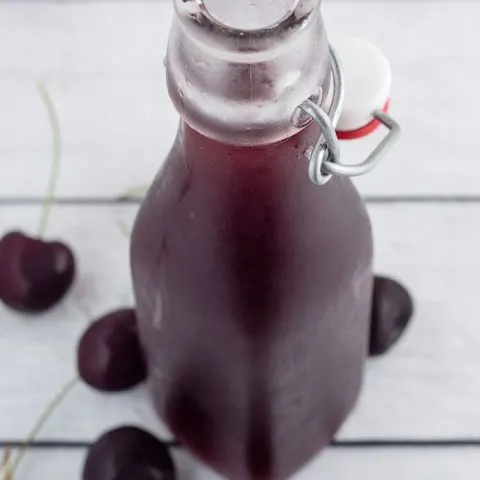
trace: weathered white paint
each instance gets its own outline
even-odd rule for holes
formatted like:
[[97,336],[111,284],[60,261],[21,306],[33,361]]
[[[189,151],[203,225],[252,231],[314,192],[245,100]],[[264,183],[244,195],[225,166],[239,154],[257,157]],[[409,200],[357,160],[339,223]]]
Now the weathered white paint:
[[[170,2],[140,1],[45,2],[0,2],[0,198],[42,197],[46,188],[51,152],[51,141],[46,112],[35,89],[37,80],[45,81],[59,112],[63,136],[64,155],[58,194],[63,197],[115,197],[132,187],[147,184],[158,169],[175,135],[177,118],[166,93],[162,65],[171,10]],[[403,279],[415,295],[417,315],[407,335],[389,356],[368,363],[361,401],[338,437],[346,439],[480,437],[480,341],[478,287],[480,228],[480,204],[377,204],[369,206],[375,230],[377,270]],[[362,194],[378,196],[479,195],[480,176],[476,119],[480,106],[477,81],[480,72],[478,30],[480,2],[430,2],[325,0],[323,13],[330,32],[363,36],[375,42],[389,56],[393,69],[392,114],[404,125],[403,140],[375,172],[357,181]],[[24,317],[0,307],[0,438],[25,436],[53,395],[75,374],[75,344],[92,317],[132,302],[128,263],[128,243],[118,222],[131,225],[136,206],[91,206],[55,206],[46,236],[63,239],[74,247],[79,262],[79,276],[71,293],[62,305],[42,317]],[[329,450],[298,475],[295,480],[409,479],[420,480],[477,479],[480,468],[480,455],[476,449],[394,450]],[[93,439],[104,430],[122,423],[141,424],[167,437],[168,431],[156,420],[143,389],[119,395],[100,395],[81,385],[74,390],[41,433],[41,438]],[[18,475],[23,480],[79,478],[83,452],[31,452]],[[0,234],[15,227],[35,232],[41,206],[0,205]],[[214,480],[219,478],[181,454],[179,480]],[[378,140],[380,132],[372,138],[344,145],[345,162],[360,160]]]
[[[363,450],[359,451],[343,450],[330,450],[316,458],[291,480],[386,480],[451,480],[455,478],[463,480],[477,480],[480,467],[480,457],[475,449],[455,450],[434,450],[402,450],[398,451],[382,450]],[[51,480],[80,479],[85,452],[55,451],[49,452],[35,451],[28,454],[18,472],[18,477],[22,480],[33,480],[46,479]],[[190,456],[181,453],[175,455],[176,466],[179,480],[222,480],[217,474],[193,461]]]
[[[480,216],[480,205],[370,205],[376,240],[376,270],[399,277],[410,287],[416,299],[417,311],[415,321],[402,341],[388,357],[368,363],[364,390],[357,409],[343,429],[341,438],[371,438],[480,436],[480,410],[477,405],[480,394],[480,332],[476,320],[480,315],[477,290],[480,259],[476,253],[480,238],[480,232],[474,219]],[[4,415],[0,415],[0,437],[16,437],[25,435],[52,395],[74,374],[75,346],[78,338],[92,317],[132,302],[128,265],[128,242],[118,226],[118,219],[131,225],[137,206],[56,206],[47,232],[49,237],[63,239],[73,246],[78,257],[79,275],[72,292],[61,306],[41,317],[18,316],[0,307],[0,394]],[[128,420],[148,425],[154,417],[141,389],[133,393],[105,396],[96,394],[81,386],[67,399],[41,436],[91,440],[102,429]],[[0,232],[10,228],[35,229],[39,211],[38,207],[0,206]]]
[[[64,158],[59,194],[63,196],[115,196],[131,186],[148,183],[156,172],[171,144],[176,130],[177,117],[166,93],[162,61],[171,17],[171,2],[145,0],[133,2],[0,2],[0,196],[38,196],[44,193],[50,159],[50,138],[44,110],[34,87],[38,79],[46,82],[57,106],[63,130]],[[480,3],[471,1],[409,2],[399,0],[383,1],[326,0],[323,7],[326,24],[332,33],[362,36],[376,43],[389,56],[393,71],[392,113],[402,124],[404,132],[401,142],[375,172],[357,181],[364,195],[478,194],[477,113],[480,109],[477,80],[480,73],[478,31]],[[384,134],[379,132],[371,138],[344,145],[344,162],[360,161]]]

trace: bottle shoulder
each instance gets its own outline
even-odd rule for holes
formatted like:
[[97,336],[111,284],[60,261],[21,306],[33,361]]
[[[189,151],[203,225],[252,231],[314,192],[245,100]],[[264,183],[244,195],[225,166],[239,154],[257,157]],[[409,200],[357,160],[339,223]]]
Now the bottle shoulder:
[[147,220],[164,224],[179,223],[179,218],[184,218],[185,224],[182,228],[189,228],[191,216],[195,217],[197,222],[212,222],[242,214],[244,221],[260,212],[275,208],[278,217],[289,223],[288,228],[302,228],[297,220],[302,218],[304,222],[322,223],[335,231],[338,221],[342,225],[349,216],[370,228],[368,216],[364,203],[350,179],[346,178],[335,178],[325,186],[313,185],[308,176],[308,151],[318,134],[318,128],[312,124],[298,134],[284,141],[267,146],[250,148],[227,145],[207,138],[183,124],[171,150],[153,183],[141,209]]

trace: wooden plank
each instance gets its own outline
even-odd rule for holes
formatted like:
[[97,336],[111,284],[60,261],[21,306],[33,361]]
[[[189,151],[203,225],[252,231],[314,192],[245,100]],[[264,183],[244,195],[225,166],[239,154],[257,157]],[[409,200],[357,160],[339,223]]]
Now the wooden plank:
[[[361,450],[327,451],[313,460],[309,465],[291,479],[294,480],[315,480],[322,479],[351,480],[355,478],[374,480],[403,480],[407,479],[424,480],[450,480],[455,477],[464,480],[477,478],[480,467],[480,457],[477,450],[406,450],[393,451],[377,449],[367,451]],[[44,477],[50,480],[79,479],[82,468],[85,454],[79,451],[72,452],[58,451],[41,452],[33,451],[27,455],[18,473],[21,480],[37,480]],[[183,452],[174,455],[179,479],[186,480],[221,480],[220,476],[193,460],[190,455]]]
[[[144,1],[132,2],[0,3],[0,85],[0,196],[42,196],[45,190],[51,153],[51,140],[44,109],[35,90],[36,81],[43,80],[50,89],[59,113],[63,135],[64,158],[59,191],[60,196],[116,196],[133,185],[149,183],[173,141],[177,118],[166,93],[162,63],[171,15],[171,2]],[[330,32],[357,35],[371,39],[387,52],[393,67],[392,113],[405,128],[402,140],[376,172],[356,181],[364,195],[477,195],[478,191],[477,137],[475,116],[480,107],[480,96],[471,94],[477,89],[478,62],[471,61],[480,55],[477,22],[480,12],[479,2],[421,2],[329,0],[324,3],[324,16]],[[370,139],[344,144],[344,162],[354,162],[366,155],[384,133],[379,132]]]
[[[294,476],[291,480],[317,480],[321,479],[348,480],[357,479],[380,480],[404,480],[408,479],[423,480],[450,480],[454,478],[470,479],[477,478],[480,465],[479,453],[474,450],[466,451],[454,451],[440,452],[436,450],[430,451],[385,451],[376,449],[372,451],[352,450],[339,451],[329,450],[318,456],[300,472]],[[219,476],[197,463],[192,462],[190,468],[192,480],[221,480]]]
[[[82,451],[30,451],[24,458],[14,478],[19,478],[23,480],[45,479],[54,480],[61,480],[69,477],[73,480],[77,480],[81,479],[81,473],[83,465],[85,453]],[[0,453],[3,457],[3,449]]]
[[[474,219],[480,216],[480,204],[420,205],[369,205],[375,229],[377,270],[402,279],[414,292],[417,308],[415,321],[402,341],[387,357],[369,362],[366,371],[365,386],[357,408],[341,432],[339,438],[439,438],[480,436],[480,377],[477,372],[480,361],[480,332],[476,320],[480,315],[480,305],[477,299],[480,258],[477,254],[480,231]],[[0,438],[23,438],[52,397],[74,374],[75,345],[79,336],[93,316],[132,302],[128,263],[128,242],[118,226],[119,219],[130,226],[135,214],[136,206],[114,205],[105,207],[83,206],[56,206],[47,231],[50,238],[60,237],[72,245],[78,258],[79,276],[72,292],[61,306],[45,315],[33,318],[17,315],[0,306]],[[80,385],[66,400],[41,434],[42,438],[92,439],[102,430],[120,423],[133,422],[148,426],[155,425],[164,436],[168,433],[155,419],[142,388],[130,393],[108,396],[97,394]],[[39,207],[0,206],[0,233],[14,227],[34,232],[38,221]]]
[[370,205],[376,243],[376,271],[397,277],[408,285],[414,296],[416,304],[416,318],[404,339],[390,355],[380,360],[371,361],[367,369],[364,390],[356,413],[343,431],[346,436],[438,437],[480,435],[480,415],[476,406],[480,393],[477,370],[480,360],[480,331],[476,320],[480,315],[480,305],[477,300],[478,274],[480,263],[477,248],[480,238],[480,230],[475,218],[479,218],[480,205]]
[[[129,276],[128,242],[116,221],[124,220],[130,223],[135,211],[135,207],[109,208],[65,208],[54,209],[49,228],[49,234],[63,239],[73,246],[78,260],[78,278],[70,296],[58,309],[39,317],[31,318],[14,314],[1,307],[0,314],[3,326],[0,332],[0,404],[4,413],[0,415],[0,437],[24,437],[30,430],[45,407],[66,382],[75,375],[75,354],[77,340],[92,318],[109,310],[132,304],[131,286]],[[80,385],[66,400],[44,430],[44,436],[59,436],[69,438],[91,438],[101,431],[120,422],[139,421],[145,425],[158,425],[147,401],[143,389],[124,395],[105,396],[97,394]],[[27,231],[35,231],[39,209],[34,207],[20,208],[0,207],[1,229],[18,228]],[[87,412],[86,417],[80,412]]]

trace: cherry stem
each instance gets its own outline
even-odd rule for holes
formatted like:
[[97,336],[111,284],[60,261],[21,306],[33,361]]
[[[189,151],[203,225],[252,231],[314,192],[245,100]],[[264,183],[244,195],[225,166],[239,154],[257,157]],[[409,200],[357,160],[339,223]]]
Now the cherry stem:
[[77,376],[62,387],[60,391],[53,399],[41,415],[27,437],[15,458],[11,467],[8,463],[1,468],[0,473],[0,479],[7,480],[9,475],[13,476],[18,467],[28,450],[30,445],[43,427],[50,418],[57,408],[79,381]]
[[61,138],[59,122],[55,107],[48,91],[44,83],[39,82],[37,88],[40,95],[47,110],[49,122],[52,134],[53,144],[53,148],[52,161],[49,180],[46,195],[41,214],[37,234],[40,239],[45,233],[50,215],[60,171],[61,155]]
[[127,224],[121,219],[117,219],[116,222],[117,226],[119,230],[125,238],[129,239],[131,235],[131,231]]
[[3,474],[2,476],[2,480],[13,480],[13,474],[11,468],[11,463],[10,458],[11,454],[11,450],[9,447],[5,448],[2,463],[2,470]]
[[139,198],[143,198],[147,192],[149,187],[148,185],[136,185],[138,186],[131,187],[124,191],[118,198],[119,201],[124,201]]

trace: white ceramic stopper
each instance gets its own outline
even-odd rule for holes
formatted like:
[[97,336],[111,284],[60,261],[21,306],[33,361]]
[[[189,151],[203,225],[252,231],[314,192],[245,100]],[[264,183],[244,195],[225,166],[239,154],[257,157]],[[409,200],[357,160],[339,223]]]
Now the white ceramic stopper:
[[366,135],[376,128],[367,128],[373,124],[372,113],[376,110],[384,110],[388,104],[391,85],[391,69],[388,61],[382,52],[374,45],[364,39],[345,37],[335,37],[330,40],[339,57],[345,80],[345,99],[340,119],[337,128],[337,132],[358,132],[357,137]]

